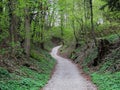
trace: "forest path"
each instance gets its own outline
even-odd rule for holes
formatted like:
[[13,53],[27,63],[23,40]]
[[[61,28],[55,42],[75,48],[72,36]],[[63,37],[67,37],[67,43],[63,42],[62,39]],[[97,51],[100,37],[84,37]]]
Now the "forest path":
[[57,55],[58,49],[61,47],[59,46],[58,46],[54,48],[53,49],[51,53],[52,57],[53,57],[57,60],[57,64],[55,70],[55,71],[51,79],[48,83],[43,89],[44,90],[97,90],[95,86],[96,85],[94,85],[89,81],[88,81],[83,77],[81,73],[78,69],[76,65],[74,64],[69,60],[61,57]]

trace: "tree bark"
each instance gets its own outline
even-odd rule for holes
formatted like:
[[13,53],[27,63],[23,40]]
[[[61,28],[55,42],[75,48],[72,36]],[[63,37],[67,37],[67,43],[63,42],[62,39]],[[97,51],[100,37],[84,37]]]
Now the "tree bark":
[[73,21],[72,25],[74,34],[75,40],[76,41],[75,48],[78,48],[79,46],[78,39],[76,34],[75,25],[75,21],[73,19],[72,23]]
[[86,0],[84,0],[84,28],[86,41],[85,42],[87,46],[89,46],[88,43],[88,39],[87,34],[88,36],[87,31],[88,33],[87,29],[87,25],[86,27],[87,23],[87,11],[86,6],[87,8]]
[[61,23],[61,33],[62,41],[62,45],[64,45],[64,44],[63,35],[64,37],[63,28],[64,30],[63,19],[64,19],[63,10],[61,10],[61,15],[60,19]]
[[14,46],[17,41],[17,30],[18,22],[17,17],[14,13],[15,7],[14,3],[15,3],[17,2],[13,0],[9,0],[9,11],[10,23],[9,32],[11,45],[11,54],[15,55],[14,54],[15,50],[15,46]]
[[94,29],[94,28],[93,15],[93,9],[92,0],[90,0],[90,5],[91,17],[91,34],[95,44],[97,47],[97,42]]
[[[0,15],[3,11],[3,8],[4,7],[0,6]],[[4,0],[0,0],[1,4],[3,1]]]
[[26,8],[25,11],[25,16],[26,14],[25,19],[25,32],[26,30],[25,39],[25,52],[27,56],[27,59],[29,59],[30,55],[30,20],[29,9]]
[[40,22],[41,26],[40,24],[41,31],[40,33],[41,41],[40,45],[42,49],[46,49],[44,47],[44,35],[45,23],[46,10],[46,9],[45,5],[41,2],[40,4],[41,16],[40,14],[41,18],[41,21],[40,19],[41,23]]

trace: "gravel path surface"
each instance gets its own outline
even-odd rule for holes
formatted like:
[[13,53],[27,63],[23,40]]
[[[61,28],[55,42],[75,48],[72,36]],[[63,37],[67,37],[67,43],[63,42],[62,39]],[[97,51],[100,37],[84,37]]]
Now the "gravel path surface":
[[51,53],[51,54],[57,61],[57,63],[55,71],[51,79],[48,83],[43,89],[44,90],[97,90],[95,86],[96,85],[94,85],[89,81],[86,80],[81,74],[78,69],[76,65],[71,62],[67,59],[61,57],[57,55],[57,52],[60,47],[61,46],[58,46],[54,48],[53,49]]

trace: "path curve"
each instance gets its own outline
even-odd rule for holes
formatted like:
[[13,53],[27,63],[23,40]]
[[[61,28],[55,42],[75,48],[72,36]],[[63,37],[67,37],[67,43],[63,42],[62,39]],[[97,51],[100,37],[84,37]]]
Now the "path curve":
[[94,85],[89,81],[86,80],[79,71],[76,65],[72,63],[67,59],[61,57],[57,55],[58,49],[61,47],[59,46],[58,46],[54,48],[53,49],[51,53],[52,57],[56,59],[57,61],[57,63],[55,71],[51,79],[48,83],[43,89],[44,90],[98,90],[94,87],[96,86]]

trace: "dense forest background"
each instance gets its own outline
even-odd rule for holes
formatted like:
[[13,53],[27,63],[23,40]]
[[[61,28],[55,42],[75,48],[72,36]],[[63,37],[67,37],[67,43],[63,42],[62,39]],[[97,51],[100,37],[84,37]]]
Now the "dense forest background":
[[71,58],[74,62],[80,64],[86,73],[92,76],[93,82],[97,84],[100,90],[119,90],[120,86],[120,71],[120,39],[120,0],[60,0],[0,0],[0,90],[9,90],[10,87],[13,90],[37,90],[41,87],[42,88],[46,83],[50,77],[51,70],[52,70],[55,64],[55,60],[50,56],[48,52],[50,52],[51,48],[57,45],[64,45],[60,50],[61,55]]

